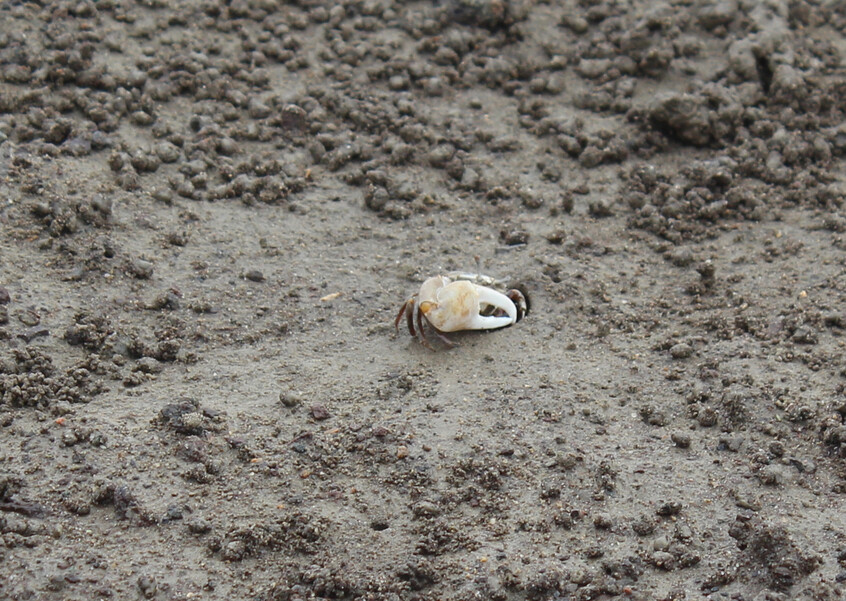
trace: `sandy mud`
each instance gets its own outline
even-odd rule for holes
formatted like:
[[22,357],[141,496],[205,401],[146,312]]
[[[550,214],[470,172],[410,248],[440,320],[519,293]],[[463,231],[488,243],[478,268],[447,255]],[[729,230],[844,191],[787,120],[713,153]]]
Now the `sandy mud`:
[[[0,598],[17,600],[159,599],[166,600],[635,600],[836,601],[846,591],[846,68],[846,5],[836,0],[507,1],[60,0],[55,2],[0,1]],[[454,270],[486,273],[529,291],[533,312],[506,330],[454,334],[455,348],[428,349],[393,323],[394,315],[426,277]]]

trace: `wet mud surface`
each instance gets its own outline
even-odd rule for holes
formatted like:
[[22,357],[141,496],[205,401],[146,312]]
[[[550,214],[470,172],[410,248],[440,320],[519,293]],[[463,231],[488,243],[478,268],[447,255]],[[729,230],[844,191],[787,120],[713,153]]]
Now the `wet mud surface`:
[[[302,2],[301,0],[0,2],[0,568],[3,599],[489,599],[842,600],[846,581],[846,212],[846,10],[839,1],[511,2],[504,0]],[[399,308],[427,277],[454,270],[489,274],[529,291],[533,312],[506,330],[452,334],[457,348],[429,350],[392,323]]]

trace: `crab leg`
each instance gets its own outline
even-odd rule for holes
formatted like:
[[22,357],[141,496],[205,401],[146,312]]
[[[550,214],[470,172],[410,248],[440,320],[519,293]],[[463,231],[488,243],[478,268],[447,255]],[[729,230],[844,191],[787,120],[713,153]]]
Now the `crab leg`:
[[416,335],[413,324],[413,314],[415,306],[414,300],[413,298],[403,304],[395,320],[395,329],[398,331],[399,324],[404,315],[406,318],[409,331],[412,336]]
[[410,335],[414,337],[416,334],[414,326],[414,313],[417,309],[416,304],[412,298],[407,304],[407,309],[406,313],[407,325]]
[[502,310],[508,315],[504,316],[486,316],[478,314],[471,318],[470,329],[494,329],[504,327],[512,324],[517,321],[517,309],[513,301],[507,296],[490,288],[482,286],[477,286],[476,289],[480,305],[486,304]]
[[458,346],[458,344],[452,341],[439,331],[436,329],[434,329],[435,333],[446,346],[451,348],[455,346]]
[[415,309],[417,322],[417,326],[420,336],[421,342],[428,346],[428,341],[425,334],[423,322],[424,317],[422,311],[419,310],[419,305],[415,304]]
[[407,302],[402,305],[400,310],[395,320],[395,328],[398,333],[399,322],[401,321],[401,320],[403,316],[407,311],[407,307],[408,303]]

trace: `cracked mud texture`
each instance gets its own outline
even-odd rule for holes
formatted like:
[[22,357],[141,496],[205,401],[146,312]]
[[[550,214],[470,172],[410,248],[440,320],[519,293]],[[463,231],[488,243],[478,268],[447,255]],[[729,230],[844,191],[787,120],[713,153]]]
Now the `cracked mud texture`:
[[[59,1],[0,4],[0,597],[7,599],[413,600],[630,599],[842,600],[846,586],[846,68],[846,8],[836,0],[611,1],[373,0]],[[392,325],[397,310],[426,277],[451,270],[486,273],[525,287],[534,302],[528,318],[502,331],[453,334],[457,348],[429,350]]]

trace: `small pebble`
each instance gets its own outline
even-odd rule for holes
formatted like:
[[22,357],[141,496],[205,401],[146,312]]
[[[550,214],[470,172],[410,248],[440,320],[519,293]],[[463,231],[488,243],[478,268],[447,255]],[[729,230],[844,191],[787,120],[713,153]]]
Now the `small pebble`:
[[500,237],[507,246],[523,245],[528,243],[529,237],[529,233],[521,230],[512,230],[514,231],[504,230],[500,233]]
[[[27,342],[29,342],[35,338],[40,337],[44,337],[49,335],[49,329],[44,326],[37,325],[29,328],[23,332],[21,332],[17,337]],[[0,323],[2,323],[2,319],[0,319]]]
[[666,517],[676,515],[680,512],[682,508],[682,504],[679,502],[667,502],[660,505],[656,512],[658,515]]
[[187,525],[189,531],[194,534],[205,534],[212,530],[212,525],[207,521],[199,518],[195,518],[188,522]]
[[151,599],[156,595],[157,589],[157,584],[155,579],[150,576],[143,575],[137,580],[138,587],[144,597],[144,598]]
[[674,433],[670,436],[672,441],[677,447],[685,449],[690,447],[691,439],[689,435],[685,433]]
[[440,508],[434,503],[430,501],[422,500],[411,508],[415,516],[422,517],[433,517],[438,516],[441,512]]
[[166,515],[168,520],[181,520],[183,517],[183,509],[178,505],[173,504],[167,507]]
[[134,371],[139,371],[144,373],[155,374],[160,373],[163,369],[162,363],[152,357],[142,357],[137,362]]
[[302,403],[302,398],[298,393],[288,391],[284,391],[279,393],[279,400],[285,407],[292,408]]
[[40,322],[40,316],[35,312],[31,310],[27,310],[19,314],[18,318],[20,322],[27,326],[37,326]]
[[685,343],[678,343],[670,348],[670,354],[673,359],[684,359],[690,357],[693,353],[693,348],[689,345]]
[[614,215],[614,211],[612,206],[607,200],[597,200],[589,204],[589,213],[592,217],[599,218],[609,217]]
[[153,274],[154,268],[151,262],[141,259],[136,259],[131,262],[129,269],[130,273],[135,277],[139,279],[149,279]]
[[331,415],[324,405],[313,405],[310,409],[310,416],[317,421],[322,421],[328,419]]

